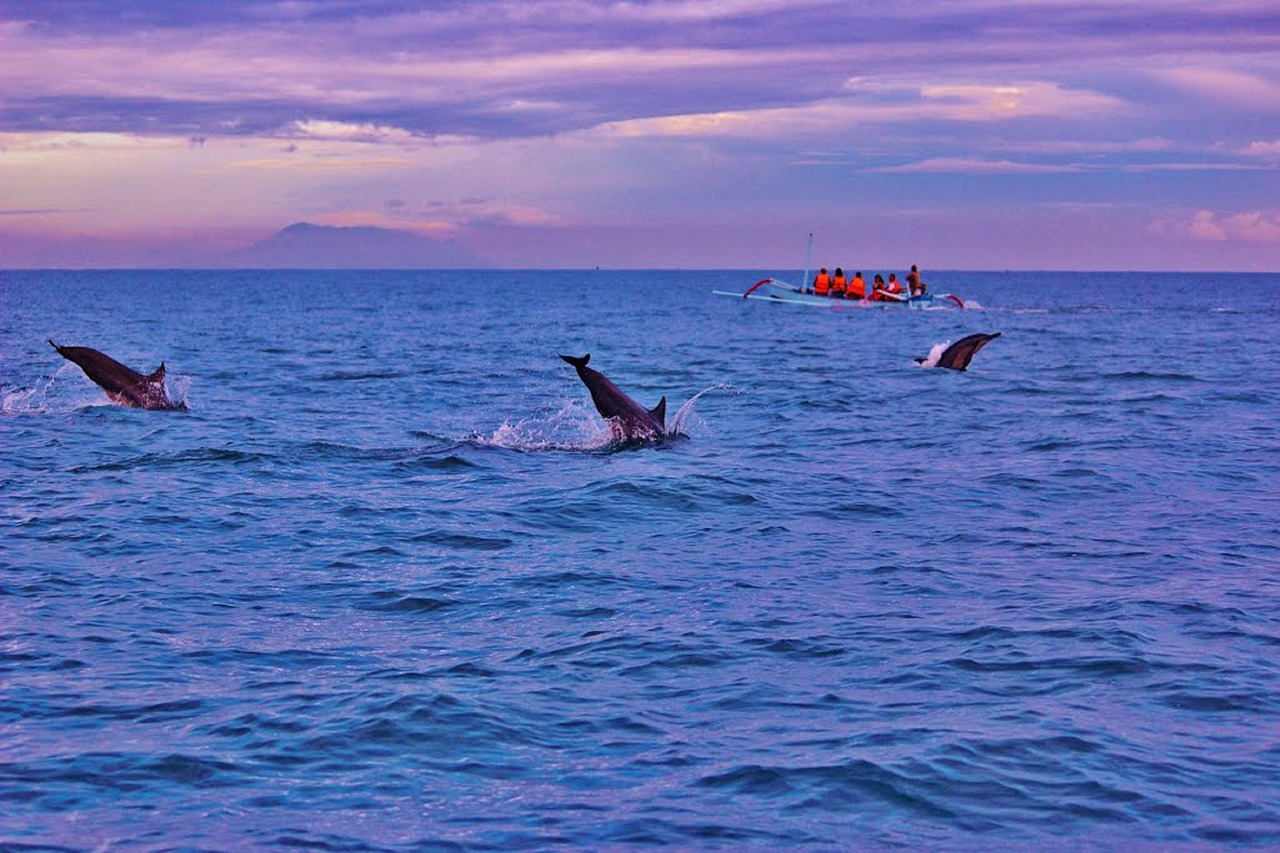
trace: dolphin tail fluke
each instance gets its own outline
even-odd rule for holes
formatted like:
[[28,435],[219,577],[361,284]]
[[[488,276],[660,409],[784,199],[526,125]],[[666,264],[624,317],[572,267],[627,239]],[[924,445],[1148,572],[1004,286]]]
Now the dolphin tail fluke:
[[581,357],[577,357],[560,354],[561,358],[576,368],[582,368],[587,366],[591,355],[589,353]]
[[146,377],[147,381],[154,383],[163,382],[165,378],[166,372],[165,364],[162,362],[160,366],[153,373]]
[[657,422],[665,428],[666,399],[664,395],[657,405],[648,412]]

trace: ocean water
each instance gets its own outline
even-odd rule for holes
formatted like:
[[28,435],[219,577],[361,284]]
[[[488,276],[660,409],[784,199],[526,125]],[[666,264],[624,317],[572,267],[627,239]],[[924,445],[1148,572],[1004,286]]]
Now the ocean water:
[[[159,272],[0,272],[0,848],[16,850],[464,849],[1164,849],[1280,846],[1280,275],[938,273],[925,278],[975,305],[970,310],[815,309],[718,298],[772,272]],[[655,445],[613,444],[583,386],[557,353],[591,354],[593,365],[648,407],[664,395],[684,437]],[[94,347],[149,373],[162,359],[185,413],[118,408],[45,341]],[[964,373],[918,367],[912,359],[973,331],[1001,332]]]

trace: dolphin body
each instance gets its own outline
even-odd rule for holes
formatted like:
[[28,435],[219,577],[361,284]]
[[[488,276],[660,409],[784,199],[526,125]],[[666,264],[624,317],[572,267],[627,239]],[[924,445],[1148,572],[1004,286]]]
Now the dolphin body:
[[587,388],[598,411],[608,421],[614,440],[649,439],[660,438],[666,435],[665,422],[666,399],[664,395],[653,409],[647,410],[637,403],[601,373],[587,366],[590,356],[574,357],[561,354],[562,359],[575,367],[579,377]]
[[90,380],[104,389],[111,401],[119,405],[136,408],[155,410],[178,410],[186,408],[185,404],[170,402],[164,384],[166,369],[163,363],[150,375],[143,375],[92,348],[59,345],[50,340],[50,344],[65,358],[79,366]]
[[[1002,335],[999,331],[992,334],[978,333],[967,336],[953,343],[945,349],[939,358],[936,366],[959,371],[965,371],[976,353],[992,340]],[[916,357],[915,362],[922,364],[928,359]]]

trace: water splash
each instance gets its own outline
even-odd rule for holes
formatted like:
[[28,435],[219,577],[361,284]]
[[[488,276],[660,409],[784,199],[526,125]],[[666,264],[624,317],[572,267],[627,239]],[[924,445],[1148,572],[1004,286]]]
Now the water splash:
[[667,426],[667,434],[673,436],[690,436],[692,432],[698,432],[705,427],[705,422],[694,413],[697,402],[708,392],[721,390],[736,394],[741,392],[729,384],[717,384],[704,389],[696,394],[683,404]]
[[524,451],[594,451],[606,449],[613,441],[608,425],[593,411],[586,408],[580,400],[566,402],[558,411],[545,415],[537,415],[513,421],[505,421],[489,436],[475,435],[469,441],[479,446]]
[[[99,388],[88,381],[60,382],[65,373],[80,374],[80,369],[70,362],[65,362],[57,368],[51,376],[36,382],[33,386],[6,391],[0,398],[0,414],[7,415],[40,414],[64,414],[87,408],[118,405],[105,396]],[[182,408],[189,408],[187,399],[192,377],[185,375],[170,376],[166,388],[170,402]]]
[[917,362],[920,367],[927,368],[936,367],[941,357],[951,342],[949,340],[937,344],[932,347],[927,357],[922,361]]
[[188,397],[191,384],[191,377],[187,375],[168,376],[169,380],[166,384],[166,390],[171,403],[184,409],[190,409]]
[[668,422],[666,436],[655,441],[650,439],[620,440],[612,433],[607,422],[581,400],[576,399],[566,402],[558,411],[516,420],[506,420],[490,435],[472,435],[466,440],[475,446],[500,448],[527,452],[544,451],[561,451],[594,453],[633,449],[659,443],[666,439],[688,437],[705,429],[705,422],[694,412],[698,401],[707,393],[718,390],[739,393],[737,389],[727,384],[717,384],[704,389],[685,402]]
[[47,390],[47,385],[43,387],[22,388],[6,392],[0,400],[0,413],[7,415],[18,414],[39,413],[45,411],[44,400]]
[[6,392],[0,400],[0,413],[7,415],[34,414],[45,414],[56,411],[69,411],[77,406],[54,405],[57,400],[56,384],[63,373],[69,370],[76,370],[75,366],[67,362],[59,366],[51,376],[28,388],[21,388]]

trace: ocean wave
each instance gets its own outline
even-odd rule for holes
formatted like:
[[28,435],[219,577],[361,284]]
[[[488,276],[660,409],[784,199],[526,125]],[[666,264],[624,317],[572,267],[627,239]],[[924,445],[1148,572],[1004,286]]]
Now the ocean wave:
[[[439,275],[270,272],[200,287],[161,271],[112,284],[97,273],[61,273],[57,288],[30,279],[7,342],[0,438],[0,726],[0,839],[45,848],[613,849],[649,845],[688,849],[1273,847],[1280,843],[1280,810],[1269,793],[1280,770],[1269,724],[1280,712],[1273,660],[1280,641],[1274,585],[1278,434],[1266,408],[1276,397],[1267,365],[1274,345],[1255,311],[1210,314],[1197,276],[1161,278],[1151,312],[1069,275],[965,276],[965,287],[1000,319],[1009,347],[960,376],[914,371],[906,360],[972,331],[970,312],[798,311],[704,294],[708,273],[504,272],[526,298],[514,323],[509,302]],[[111,406],[95,386],[27,353],[56,323],[153,337],[145,351],[179,352],[199,383],[199,410],[177,418]],[[620,444],[554,355],[571,347],[625,367],[640,400],[666,393],[683,441]]]

